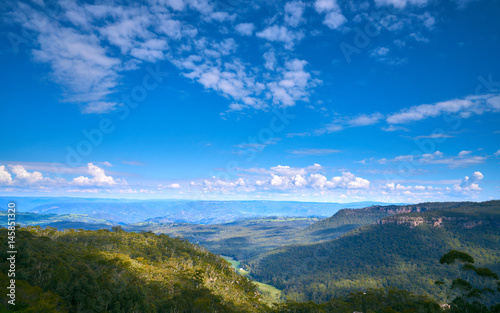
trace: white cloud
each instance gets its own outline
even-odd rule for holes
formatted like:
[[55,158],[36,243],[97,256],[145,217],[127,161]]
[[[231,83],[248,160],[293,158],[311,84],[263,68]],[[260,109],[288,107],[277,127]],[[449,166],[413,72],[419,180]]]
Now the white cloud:
[[328,12],[334,10],[338,10],[340,9],[336,1],[337,0],[316,0],[314,4],[314,6],[315,10],[319,13],[323,13]]
[[242,35],[249,36],[251,36],[252,35],[255,28],[254,24],[252,23],[240,23],[235,26],[235,30]]
[[10,185],[12,182],[13,181],[10,173],[7,171],[5,166],[4,165],[0,165],[0,185],[4,186],[6,185]]
[[296,101],[308,101],[309,89],[317,85],[320,81],[316,79],[312,79],[311,74],[305,71],[306,61],[297,59],[284,62],[286,63],[284,69],[280,70],[280,77],[278,81],[273,81],[267,84],[269,90],[268,97],[272,99],[274,104],[280,104],[283,106],[291,106],[295,105]]
[[341,150],[331,149],[302,149],[298,150],[295,150],[291,151],[291,153],[299,156],[308,156],[315,155],[313,156],[327,155],[341,152]]
[[213,12],[206,16],[205,20],[209,21],[214,20],[220,22],[230,21],[234,21],[236,18],[236,14],[230,14],[226,12],[222,12],[218,11],[220,12]]
[[[119,4],[108,5],[104,3],[99,5],[83,4],[70,1],[60,1],[58,14],[48,16],[43,10],[39,10],[25,3],[19,2],[11,14],[12,19],[33,34],[35,41],[35,47],[32,51],[34,60],[51,65],[51,77],[64,88],[65,101],[83,104],[82,113],[103,113],[112,111],[119,103],[109,99],[115,91],[120,82],[120,72],[127,69],[128,60],[136,60],[155,61],[164,58],[163,50],[167,49],[166,40],[157,38],[149,29],[154,23],[160,35],[166,21],[170,20],[167,15],[159,12],[155,15],[150,13],[148,8],[126,7]],[[117,47],[121,53],[113,52]]]
[[281,42],[285,44],[285,48],[290,50],[294,48],[294,45],[304,38],[304,35],[302,31],[292,31],[283,26],[274,25],[269,27],[256,34],[257,37],[265,39],[269,41]]
[[[270,107],[265,98],[269,96],[275,104],[292,105],[299,100],[308,101],[309,90],[316,85],[303,67],[291,69],[298,61],[285,56],[279,61],[271,48],[265,55],[266,65],[254,66],[233,56],[238,46],[233,38],[220,39],[211,37],[198,24],[203,23],[233,21],[237,15],[227,13],[216,4],[205,0],[151,0],[146,4],[138,7],[121,2],[91,4],[69,1],[61,1],[61,11],[59,15],[49,17],[35,6],[21,2],[16,5],[14,11],[8,14],[10,19],[33,33],[35,41],[34,60],[50,65],[52,79],[63,87],[65,101],[80,104],[82,113],[106,113],[115,109],[122,103],[117,94],[118,89],[122,89],[122,76],[124,72],[138,69],[141,64],[168,60],[180,70],[182,75],[198,82],[205,88],[213,90],[231,100],[230,110],[239,111],[247,108],[264,109]],[[304,23],[304,11],[307,5],[299,0],[286,3],[284,10],[284,25],[271,25],[256,34],[261,38],[283,43],[288,50],[305,37],[303,31],[291,29]],[[240,23],[235,26],[236,33],[250,37],[255,31],[254,23]],[[292,73],[306,75],[309,81],[304,85],[299,79],[282,81],[286,86],[275,85],[271,82],[280,81]],[[189,19],[194,14],[197,18]],[[292,82],[293,86],[286,84]]]
[[308,173],[313,173],[318,171],[322,169],[323,167],[319,164],[314,164],[314,165],[303,168],[296,168],[288,166],[285,166],[279,165],[275,167],[271,167],[270,170],[274,173],[279,175],[286,176],[304,175]]
[[413,15],[417,18],[421,20],[422,20],[423,24],[426,28],[431,29],[434,27],[435,23],[435,18],[428,12],[423,13],[425,14],[417,15]]
[[9,167],[12,173],[16,175],[15,178],[16,182],[19,183],[24,184],[31,185],[39,183],[44,183],[42,182],[47,181],[47,179],[43,177],[42,173],[38,172],[39,171],[28,172],[23,166],[19,165],[9,165]]
[[426,6],[428,2],[428,0],[375,0],[376,5],[379,6],[393,6],[396,8],[402,9],[406,7],[407,5]]
[[471,151],[463,151],[459,153],[456,157],[445,157],[443,153],[439,151],[436,151],[433,153],[418,155],[404,155],[398,156],[392,159],[388,159],[384,158],[376,160],[380,164],[396,163],[405,162],[423,164],[438,164],[445,165],[452,168],[466,167],[483,163],[487,160],[487,156],[477,156],[471,155]]
[[73,179],[72,184],[79,186],[112,186],[117,184],[113,177],[105,175],[105,171],[92,163],[88,163],[87,168],[88,166],[88,173],[91,177],[80,176]]
[[74,30],[48,25],[38,38],[40,49],[32,51],[35,59],[41,62],[49,63],[52,67],[54,80],[67,88],[66,96],[68,101],[88,104],[85,113],[105,113],[113,109],[118,103],[107,101],[101,101],[113,92],[115,87],[118,83],[118,75],[114,68],[120,64],[119,59],[107,56],[106,50],[100,46],[99,41],[95,35],[86,35],[78,34]]
[[178,52],[170,49],[169,41],[184,42],[184,46],[191,48],[193,44],[191,40],[199,32],[189,19],[176,20],[171,9],[183,11],[189,8],[193,11],[185,11],[186,16],[194,11],[201,13],[201,20],[207,22],[214,21],[218,22],[233,21],[237,15],[214,11],[214,5],[204,0],[188,1],[176,0],[158,1],[152,0],[142,6],[128,5],[124,2],[101,2],[97,4],[90,4],[72,1],[60,1],[57,14],[49,15],[35,5],[18,2],[9,13],[9,18],[33,34],[35,46],[32,51],[35,61],[50,65],[52,79],[63,87],[65,101],[81,104],[83,113],[106,113],[116,108],[120,102],[117,98],[116,93],[121,81],[122,72],[137,69],[142,62],[155,62],[166,59],[179,57]]
[[380,188],[384,189],[399,192],[405,191],[406,192],[410,191],[423,192],[427,190],[434,190],[435,188],[431,186],[419,186],[421,185],[413,186],[405,186],[398,183],[398,184],[391,182],[392,183],[387,183]]
[[244,180],[245,179],[239,178],[235,181],[228,180],[218,179],[214,177],[210,180],[204,180],[202,184],[207,190],[226,191],[239,187],[244,189],[246,184]]
[[[430,135],[425,135],[417,136],[413,138],[414,140],[425,139],[443,139],[456,137],[451,135],[442,133],[434,133]],[[393,126],[392,124],[391,126]]]
[[326,176],[318,173],[311,174],[307,177],[303,176],[303,173],[297,174],[293,176],[282,176],[273,174],[270,183],[271,186],[283,188],[295,188],[297,187],[319,189],[335,189],[339,188],[348,189],[364,189],[369,188],[370,182],[349,172],[345,172],[340,176],[336,176],[328,180]]
[[311,174],[309,178],[309,183],[311,187],[316,188],[322,189],[326,187],[326,186],[330,187],[334,184],[331,182],[329,182],[325,176],[320,174]]
[[349,172],[345,172],[339,177],[334,177],[333,176],[332,181],[334,185],[333,188],[368,188],[370,184],[371,183],[367,180],[360,177],[357,177],[353,174]]
[[463,158],[461,157],[466,157],[466,156],[471,154],[472,152],[473,151],[469,151],[463,150],[464,151],[460,151],[458,155],[458,157]]
[[331,29],[338,29],[344,24],[348,21],[347,20],[343,14],[338,11],[332,11],[327,13],[323,22],[323,24],[324,24]]
[[286,24],[292,27],[296,27],[300,25],[301,23],[305,22],[305,18],[304,20],[303,15],[305,8],[305,3],[304,3],[300,1],[293,1],[286,3],[284,8],[285,12],[284,20]]
[[304,168],[295,168],[288,166],[283,166],[279,165],[271,168],[271,177],[267,182],[260,180],[255,184],[258,186],[269,186],[284,189],[306,188],[319,189],[335,189],[339,188],[348,189],[366,189],[370,187],[370,182],[349,172],[343,172],[341,176],[332,177],[329,181],[323,174],[317,173],[324,169],[320,164],[315,164]]
[[274,71],[277,65],[277,61],[275,53],[275,50],[271,48],[271,49],[263,54],[263,57],[265,61],[265,68],[269,70]]
[[[383,115],[379,113],[375,113],[368,115],[349,116],[337,118],[332,122],[314,130],[300,133],[288,134],[289,137],[302,136],[310,136],[326,134],[341,131],[349,127],[355,127],[373,125],[384,119],[389,125],[381,130],[389,132],[400,130],[405,131],[410,131],[406,128],[397,124],[405,124],[429,118],[447,114],[454,114],[461,118],[468,118],[474,115],[480,115],[487,112],[496,113],[500,112],[500,96],[497,94],[486,94],[484,95],[471,95],[464,98],[430,104],[424,104],[404,109],[397,113]],[[418,136],[413,139],[422,139],[426,138],[433,139],[451,138],[455,136],[439,133],[435,133],[427,136]]]
[[378,57],[387,55],[389,53],[390,49],[386,47],[379,47],[371,51],[370,55],[373,57]]
[[387,132],[402,131],[408,132],[410,130],[404,127],[392,125],[390,125],[387,127],[382,128],[382,130]]
[[404,124],[432,117],[436,117],[445,114],[456,114],[462,118],[467,118],[473,115],[480,115],[486,112],[500,112],[500,96],[493,94],[486,94],[488,95],[476,96],[469,96],[462,99],[456,99],[440,102],[433,104],[425,104],[411,107],[400,112],[392,114],[387,117],[387,122],[390,124]]
[[276,175],[272,175],[272,179],[271,179],[270,183],[272,186],[276,186],[280,187],[283,186],[287,186],[289,183],[289,178],[287,177],[280,176]]
[[500,156],[500,149],[498,150],[493,154],[496,156]]
[[472,177],[465,176],[465,177],[461,182],[461,183],[454,186],[455,191],[478,191],[483,190],[479,187],[478,182],[484,178],[483,174],[478,171],[474,172],[474,173]]
[[371,115],[360,115],[351,119],[347,121],[347,124],[352,127],[366,126],[375,124],[379,122],[383,117],[383,115],[379,113],[375,113]]
[[348,21],[342,13],[340,8],[336,0],[316,0],[314,4],[315,9],[318,13],[323,14],[321,13],[326,13],[325,19],[323,20],[323,24],[324,24],[331,29],[338,29]]
[[181,187],[178,183],[172,183],[174,184],[170,184],[169,187],[172,188],[177,189]]
[[375,59],[379,62],[384,63],[390,65],[399,65],[407,63],[407,58],[403,58],[391,56],[390,53],[390,49],[386,47],[379,47],[377,48],[376,48],[370,52],[370,57],[374,58]]
[[295,175],[293,179],[293,184],[298,187],[303,187],[307,185],[307,180],[301,175]]
[[328,124],[311,132],[307,132],[291,134],[286,135],[290,137],[301,136],[299,137],[307,136],[327,134],[341,131],[347,128],[352,127],[359,127],[373,125],[379,123],[381,119],[385,116],[379,113],[378,113],[374,113],[370,115],[365,115],[365,114],[352,117],[335,118],[335,120]]

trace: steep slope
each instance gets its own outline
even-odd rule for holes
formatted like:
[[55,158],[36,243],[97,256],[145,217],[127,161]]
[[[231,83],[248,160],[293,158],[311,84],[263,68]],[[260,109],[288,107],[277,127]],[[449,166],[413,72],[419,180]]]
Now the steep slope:
[[341,236],[349,231],[365,225],[376,223],[381,219],[388,216],[404,213],[414,213],[425,212],[431,210],[440,210],[458,208],[472,204],[469,202],[447,202],[443,203],[424,203],[412,205],[392,205],[384,206],[376,205],[368,207],[355,209],[351,208],[342,209],[330,217],[311,225],[298,234],[297,236],[310,243],[333,239]]
[[[360,227],[337,239],[317,244],[291,246],[275,250],[249,263],[252,277],[281,289],[290,298],[302,300],[326,301],[335,296],[343,295],[354,290],[392,286],[441,299],[446,297],[446,289],[432,284],[437,278],[449,279],[457,275],[448,267],[438,264],[439,257],[451,249],[464,251],[473,255],[479,266],[486,266],[500,272],[500,201],[492,201],[482,203],[428,204],[420,205],[420,212],[414,212],[417,206],[412,206],[408,213],[392,215],[382,219],[378,223]],[[401,210],[407,211],[409,206],[401,206]]]
[[[261,312],[267,308],[260,299],[255,286],[246,278],[237,274],[225,260],[183,240],[150,233],[127,233],[116,227],[113,232],[107,230],[89,231],[80,231],[70,230],[62,232],[50,228],[28,227],[17,230],[16,235],[17,250],[16,261],[16,276],[18,289],[17,308],[30,307],[39,313],[39,305],[51,306],[51,312],[245,312]],[[7,280],[8,264],[6,250],[0,252],[0,279],[2,286]],[[7,239],[7,229],[0,229],[0,237],[4,243]],[[43,297],[52,298],[47,303]]]

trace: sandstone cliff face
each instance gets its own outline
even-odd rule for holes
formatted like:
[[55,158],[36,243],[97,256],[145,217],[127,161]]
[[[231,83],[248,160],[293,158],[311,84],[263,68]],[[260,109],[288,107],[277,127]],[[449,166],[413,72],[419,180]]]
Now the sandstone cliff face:
[[355,210],[362,211],[381,212],[385,212],[393,214],[421,212],[424,212],[430,210],[431,208],[426,206],[420,205],[413,205],[401,206],[391,205],[389,206],[373,206],[361,209],[357,209]]
[[431,225],[434,227],[443,227],[448,224],[461,227],[468,229],[483,225],[489,224],[491,221],[475,220],[472,221],[464,217],[450,217],[446,216],[426,218],[417,216],[418,217],[408,216],[391,216],[378,221],[378,224],[384,225],[382,224],[394,223],[400,225],[407,225],[412,228],[418,226],[422,224],[426,224]]

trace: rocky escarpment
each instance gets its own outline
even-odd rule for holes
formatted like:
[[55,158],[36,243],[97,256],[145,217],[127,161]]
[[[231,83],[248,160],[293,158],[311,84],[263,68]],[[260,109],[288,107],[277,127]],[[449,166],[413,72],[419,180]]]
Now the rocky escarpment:
[[400,225],[407,225],[410,227],[414,227],[418,226],[422,224],[426,224],[430,225],[434,227],[443,227],[447,224],[462,227],[468,229],[483,225],[490,224],[490,221],[486,220],[471,220],[465,217],[451,217],[447,216],[433,217],[428,218],[420,216],[392,216],[379,220],[378,223],[382,225],[385,224],[394,223]]
[[392,214],[411,213],[416,213],[425,212],[432,209],[432,207],[430,206],[424,205],[418,204],[420,205],[407,205],[401,206],[397,205],[383,206],[373,206],[361,209],[356,209],[359,211],[384,212]]

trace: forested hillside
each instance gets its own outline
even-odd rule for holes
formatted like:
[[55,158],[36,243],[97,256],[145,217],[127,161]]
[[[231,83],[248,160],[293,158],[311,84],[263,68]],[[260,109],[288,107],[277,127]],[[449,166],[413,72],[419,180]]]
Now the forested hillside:
[[[62,232],[51,228],[43,229],[38,226],[18,229],[16,238],[17,248],[16,264],[17,296],[16,310],[22,309],[26,312],[260,312],[267,309],[251,281],[235,272],[228,262],[206,250],[181,239],[174,239],[166,235],[156,235],[152,233],[128,233],[115,226],[114,231],[102,230],[95,231],[69,230]],[[2,290],[6,290],[8,264],[4,248],[0,254],[0,283]],[[7,229],[0,229],[0,238],[6,243]]]
[[307,240],[311,243],[328,239],[334,239],[352,230],[362,226],[374,223],[387,216],[404,213],[414,213],[425,212],[431,210],[447,210],[455,208],[459,209],[462,207],[470,207],[474,202],[435,202],[431,203],[423,203],[411,205],[394,205],[382,206],[378,205],[357,209],[348,208],[340,210],[332,216],[321,221],[311,225],[302,231],[300,235],[304,237],[311,237]]
[[[252,277],[280,288],[289,299],[302,300],[326,301],[333,297],[347,294],[352,291],[373,288],[393,286],[436,298],[445,301],[448,290],[433,283],[437,278],[453,279],[456,274],[453,270],[438,263],[440,256],[452,249],[464,251],[473,255],[479,265],[488,267],[498,272],[500,268],[500,201],[491,202],[426,205],[419,205],[426,209],[416,213],[413,209],[405,213],[389,216],[374,224],[363,226],[352,231],[337,239],[317,244],[289,246],[275,250],[249,263]],[[321,225],[329,220],[317,222]]]

